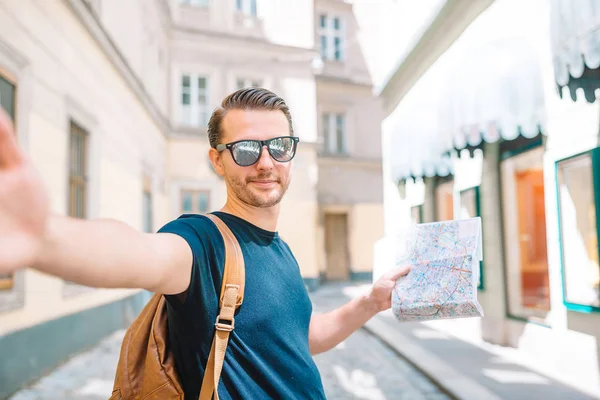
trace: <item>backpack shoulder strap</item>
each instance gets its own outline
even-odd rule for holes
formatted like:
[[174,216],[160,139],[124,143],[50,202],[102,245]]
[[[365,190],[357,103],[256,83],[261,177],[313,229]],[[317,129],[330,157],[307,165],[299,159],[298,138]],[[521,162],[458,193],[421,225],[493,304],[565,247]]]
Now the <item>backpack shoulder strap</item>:
[[199,400],[211,400],[214,392],[214,399],[219,400],[217,389],[219,382],[230,333],[234,328],[234,315],[236,308],[242,304],[244,295],[245,273],[244,259],[237,239],[223,221],[214,214],[205,215],[214,222],[222,235],[225,245],[225,263],[219,305],[219,314],[215,322],[215,333],[201,388]]

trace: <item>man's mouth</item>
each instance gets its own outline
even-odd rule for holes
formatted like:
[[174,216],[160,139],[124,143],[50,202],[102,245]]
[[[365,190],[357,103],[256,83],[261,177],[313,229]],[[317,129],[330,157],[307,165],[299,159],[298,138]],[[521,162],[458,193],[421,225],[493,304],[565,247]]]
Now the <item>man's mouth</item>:
[[264,188],[271,187],[277,184],[279,180],[275,179],[253,179],[248,182],[256,186]]

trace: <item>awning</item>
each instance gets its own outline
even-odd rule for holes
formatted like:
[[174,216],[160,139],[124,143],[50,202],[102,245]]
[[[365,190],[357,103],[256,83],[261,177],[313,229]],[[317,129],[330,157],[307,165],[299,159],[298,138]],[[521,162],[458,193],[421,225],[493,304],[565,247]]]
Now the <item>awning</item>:
[[459,150],[468,149],[473,152],[485,142],[510,141],[522,137],[530,139],[546,132],[545,83],[552,82],[547,25],[542,1],[503,0],[496,2],[477,18],[411,89],[383,124],[392,137],[392,149],[385,149],[391,162],[393,179],[400,180],[409,177],[447,176],[452,173],[453,158]]
[[440,138],[445,139],[444,148],[448,151],[480,147],[483,142],[494,143],[501,139],[509,141],[520,137],[533,138],[545,131],[546,116],[542,74],[535,50],[528,41],[518,37],[496,39],[483,45],[468,46],[451,68],[446,80],[443,98],[439,111]]
[[[559,88],[568,86],[572,100],[576,100],[576,90],[582,88],[587,102],[594,102],[596,98],[596,90],[600,88],[600,0],[551,0],[551,34],[554,70],[556,82]],[[563,91],[559,90],[560,95]]]
[[443,78],[439,66],[435,66],[428,70],[412,89],[402,100],[397,108],[383,124],[383,128],[391,137],[391,144],[389,149],[383,149],[387,152],[386,159],[391,163],[392,179],[397,182],[401,180],[438,176],[445,177],[452,173],[452,161],[450,156],[443,156],[443,142],[440,138],[440,131],[436,111],[439,107],[440,95],[438,88]]

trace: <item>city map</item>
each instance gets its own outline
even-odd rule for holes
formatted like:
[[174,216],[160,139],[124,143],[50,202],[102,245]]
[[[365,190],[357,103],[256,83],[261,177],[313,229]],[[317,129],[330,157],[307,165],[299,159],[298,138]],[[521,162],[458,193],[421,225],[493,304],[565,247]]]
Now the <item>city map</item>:
[[414,225],[398,238],[396,260],[396,266],[413,265],[408,275],[398,280],[392,294],[392,309],[395,316],[401,321],[423,321],[437,319],[476,317],[483,316],[483,311],[477,300],[477,286],[479,271],[479,262],[482,258],[481,243],[481,218],[471,218],[469,219]]

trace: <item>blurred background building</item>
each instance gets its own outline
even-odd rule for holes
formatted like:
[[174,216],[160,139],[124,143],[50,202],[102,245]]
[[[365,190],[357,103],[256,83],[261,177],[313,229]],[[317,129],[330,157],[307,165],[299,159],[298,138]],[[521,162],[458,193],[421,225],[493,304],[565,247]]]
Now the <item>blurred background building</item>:
[[600,388],[600,299],[598,249],[600,198],[599,102],[600,76],[600,1],[594,0],[471,1],[447,0],[424,29],[380,91],[386,118],[383,124],[386,237],[377,244],[383,250],[393,250],[393,238],[406,224],[474,217],[482,218],[483,250],[478,298],[486,314],[482,319],[442,321],[438,325],[466,339],[516,347],[530,359],[581,387]]
[[[206,125],[212,112],[229,93],[247,86],[266,87],[283,97],[291,108],[295,132],[301,139],[291,186],[282,205],[279,231],[296,255],[308,288],[314,289],[324,280],[371,279],[374,242],[383,235],[381,133],[382,112],[358,37],[359,27],[351,4],[336,0],[285,0],[126,0],[0,0],[0,102],[14,120],[19,141],[41,173],[49,191],[53,212],[80,218],[117,218],[140,230],[152,232],[184,213],[204,213],[219,209],[225,203],[225,185],[209,164]],[[0,398],[53,368],[60,362],[132,320],[149,295],[145,291],[89,289],[26,268],[10,276],[0,276]]]

